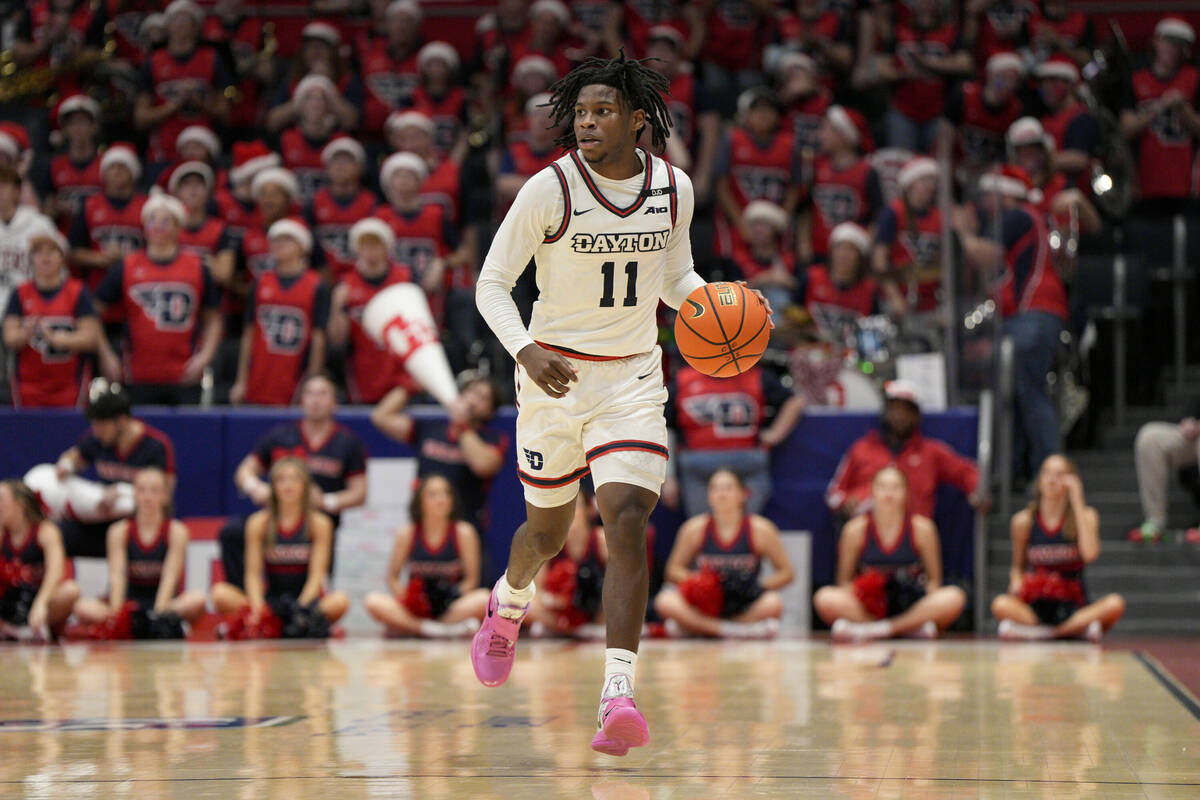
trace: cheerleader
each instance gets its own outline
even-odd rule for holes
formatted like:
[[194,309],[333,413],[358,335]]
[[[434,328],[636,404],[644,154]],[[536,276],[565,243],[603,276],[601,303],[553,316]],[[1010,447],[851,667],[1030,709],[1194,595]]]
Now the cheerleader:
[[1093,603],[1088,601],[1083,580],[1084,565],[1095,561],[1100,551],[1098,512],[1085,503],[1083,486],[1075,466],[1063,455],[1051,455],[1041,465],[1032,502],[1013,516],[1010,526],[1013,554],[1008,592],[995,598],[992,604],[992,613],[998,621],[1000,638],[1027,640],[1082,637],[1095,642],[1121,618],[1125,608],[1124,598],[1117,594],[1109,594]]
[[[367,595],[364,604],[369,614],[384,625],[387,634],[436,638],[466,637],[475,633],[486,611],[489,591],[479,587],[481,552],[480,542],[474,527],[462,519],[462,512],[454,488],[444,476],[431,474],[421,480],[411,502],[410,515],[412,522],[397,533],[388,566],[387,579],[390,593],[374,592]],[[408,581],[401,581],[401,572],[408,566]]]
[[61,532],[55,524],[47,519],[36,496],[24,483],[16,480],[0,481],[0,576],[0,637],[47,640],[54,629],[66,620],[80,594],[74,580],[65,578],[65,558]]
[[814,606],[821,619],[831,625],[834,641],[863,641],[909,635],[933,639],[960,616],[966,604],[966,594],[956,586],[942,586],[942,569],[938,531],[930,519],[907,512],[907,480],[901,471],[892,465],[878,471],[872,481],[870,510],[851,519],[843,528],[839,543],[836,585],[822,587],[814,596]]

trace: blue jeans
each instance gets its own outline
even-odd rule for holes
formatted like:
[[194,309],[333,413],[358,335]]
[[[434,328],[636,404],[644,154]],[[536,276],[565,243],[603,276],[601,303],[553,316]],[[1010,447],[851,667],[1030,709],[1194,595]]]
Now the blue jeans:
[[1055,315],[1039,311],[1028,311],[1004,320],[1004,334],[1012,338],[1014,347],[1014,389],[1017,423],[1015,427],[1014,460],[1017,470],[1021,472],[1023,453],[1027,458],[1032,474],[1036,474],[1045,458],[1060,449],[1060,434],[1057,410],[1048,393],[1046,376],[1054,366],[1063,321]]
[[680,450],[679,461],[679,478],[683,505],[688,518],[709,512],[707,497],[707,483],[713,472],[722,468],[729,468],[740,476],[749,493],[746,511],[752,514],[761,513],[770,495],[769,453],[764,448],[729,450]]
[[885,120],[886,143],[889,147],[905,149],[918,153],[930,153],[934,145],[938,119],[934,119],[924,123],[914,121],[893,108],[886,111]]

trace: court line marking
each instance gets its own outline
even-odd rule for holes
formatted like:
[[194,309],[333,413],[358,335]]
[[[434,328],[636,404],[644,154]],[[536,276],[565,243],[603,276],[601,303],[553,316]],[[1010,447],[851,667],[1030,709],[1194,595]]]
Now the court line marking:
[[1138,649],[1133,655],[1151,674],[1196,720],[1200,722],[1200,702],[1154,657]]

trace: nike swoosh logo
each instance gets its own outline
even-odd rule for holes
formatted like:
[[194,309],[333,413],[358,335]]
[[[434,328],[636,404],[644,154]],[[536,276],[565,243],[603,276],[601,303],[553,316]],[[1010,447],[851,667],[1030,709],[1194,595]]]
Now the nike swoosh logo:
[[686,301],[692,309],[692,319],[697,318],[703,315],[705,312],[704,306],[693,300],[687,299]]
[[573,216],[578,216],[587,213],[595,207],[582,210],[573,210]]
[[[637,376],[637,380],[642,380],[654,374],[653,370],[651,373],[647,373],[644,375]],[[632,663],[627,661],[626,661],[623,663]],[[615,660],[623,660],[619,658]]]
[[623,663],[629,664],[633,663],[631,661],[618,657],[613,657],[614,659]]

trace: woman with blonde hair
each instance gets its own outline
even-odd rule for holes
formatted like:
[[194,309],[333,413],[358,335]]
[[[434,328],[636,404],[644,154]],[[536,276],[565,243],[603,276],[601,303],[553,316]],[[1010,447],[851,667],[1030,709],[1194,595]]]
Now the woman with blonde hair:
[[1096,509],[1086,504],[1082,482],[1073,463],[1063,455],[1055,454],[1045,459],[1040,468],[1032,502],[1012,517],[1010,528],[1013,555],[1008,592],[995,598],[991,612],[1000,621],[999,634],[1004,639],[1033,640],[1082,637],[1095,642],[1121,618],[1125,608],[1124,598],[1117,594],[1109,594],[1094,602],[1089,603],[1083,581],[1084,565],[1096,560],[1100,553],[1099,518]]
[[245,591],[224,582],[216,584],[212,591],[214,606],[225,615],[247,610],[249,623],[260,624],[264,610],[269,610],[282,621],[284,635],[309,636],[310,632],[328,628],[318,620],[315,626],[301,625],[309,630],[289,630],[302,617],[308,621],[315,613],[331,624],[341,618],[349,608],[349,597],[342,591],[324,592],[324,579],[332,556],[333,528],[331,519],[314,507],[315,484],[304,462],[292,456],[276,461],[269,472],[270,498],[267,507],[251,515],[245,525]]
[[21,480],[0,481],[0,583],[0,637],[47,640],[51,631],[66,620],[79,594],[76,583],[65,576],[66,562],[61,533],[57,525],[47,519],[35,494]]

